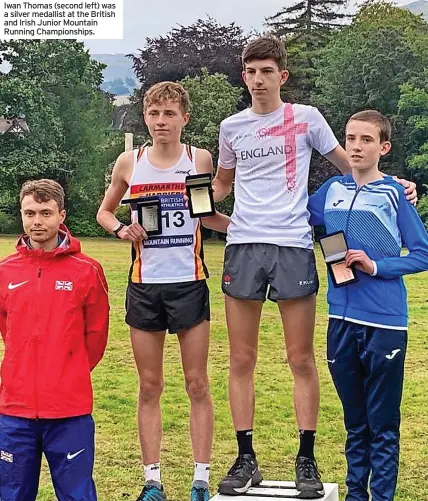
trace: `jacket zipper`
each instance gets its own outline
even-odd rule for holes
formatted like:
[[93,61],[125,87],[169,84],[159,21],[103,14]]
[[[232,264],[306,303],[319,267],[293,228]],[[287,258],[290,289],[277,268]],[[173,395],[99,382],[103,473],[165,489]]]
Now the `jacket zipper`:
[[[348,213],[346,221],[345,230],[345,237],[347,240],[349,224],[351,213],[352,210],[357,197],[364,185],[358,188],[357,186],[355,194],[353,197]],[[346,317],[348,306],[349,298],[349,294],[348,289],[349,288],[345,287],[345,291],[346,299],[344,312],[343,316],[344,320]]]
[[[37,386],[38,378],[38,353],[39,333],[36,329],[35,344],[35,393],[34,391],[35,399],[35,403],[36,419],[39,419],[38,412],[38,394],[37,390],[38,390]],[[36,311],[37,316],[39,309],[39,302],[41,286],[41,277],[42,269],[39,265],[37,276],[37,288]],[[40,324],[36,318],[36,320],[36,326]]]

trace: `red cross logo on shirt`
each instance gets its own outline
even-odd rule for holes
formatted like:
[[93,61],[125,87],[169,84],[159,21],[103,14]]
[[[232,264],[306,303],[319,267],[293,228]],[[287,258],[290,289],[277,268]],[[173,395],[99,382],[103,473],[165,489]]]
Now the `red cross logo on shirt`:
[[296,187],[297,179],[296,152],[296,135],[306,133],[308,129],[308,123],[295,123],[294,118],[294,114],[292,104],[286,102],[284,109],[284,121],[282,125],[274,126],[269,128],[261,129],[258,133],[258,137],[275,136],[283,136],[285,148],[284,147],[285,163],[287,189],[290,191],[294,191]]

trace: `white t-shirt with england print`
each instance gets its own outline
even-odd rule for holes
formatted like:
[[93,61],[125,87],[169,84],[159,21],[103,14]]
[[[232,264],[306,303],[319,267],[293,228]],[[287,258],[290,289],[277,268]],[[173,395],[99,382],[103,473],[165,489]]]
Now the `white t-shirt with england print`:
[[227,244],[252,243],[267,243],[290,247],[313,248],[312,239],[307,208],[308,196],[307,188],[310,162],[313,147],[322,155],[332,152],[339,144],[331,129],[317,108],[298,104],[283,103],[279,109],[266,115],[259,115],[248,109],[227,118],[221,123],[219,143],[219,166],[225,169],[235,169],[235,202],[227,237]]

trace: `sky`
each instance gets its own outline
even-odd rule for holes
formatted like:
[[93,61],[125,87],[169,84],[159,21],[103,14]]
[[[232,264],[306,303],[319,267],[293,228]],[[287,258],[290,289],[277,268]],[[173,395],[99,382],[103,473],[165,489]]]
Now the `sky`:
[[[145,47],[145,37],[154,37],[165,34],[178,25],[188,26],[194,23],[198,18],[205,18],[208,14],[222,24],[236,23],[244,29],[244,33],[248,33],[253,29],[262,30],[265,17],[275,14],[283,7],[294,4],[298,0],[124,0],[124,40],[86,40],[85,44],[93,54],[108,53],[137,53],[139,48]],[[356,6],[362,4],[364,0],[348,0],[348,12],[355,12]],[[413,0],[394,0],[398,5],[410,4]]]
[[93,54],[106,53],[135,53],[145,45],[145,38],[163,35],[178,25],[188,26],[200,18],[205,18],[208,14],[222,24],[227,24],[234,22],[243,28],[246,34],[253,28],[261,31],[265,17],[275,14],[284,6],[293,4],[296,0],[145,0],[124,0],[124,40],[86,40],[85,44]]

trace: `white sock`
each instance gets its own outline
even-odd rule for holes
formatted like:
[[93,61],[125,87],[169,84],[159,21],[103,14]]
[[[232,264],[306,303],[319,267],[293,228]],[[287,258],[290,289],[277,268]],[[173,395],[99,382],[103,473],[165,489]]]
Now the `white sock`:
[[204,482],[208,485],[209,483],[210,463],[195,463],[194,466],[194,474],[193,483],[200,481]]
[[146,481],[153,481],[157,482],[161,485],[161,479],[160,462],[152,464],[146,465],[144,465],[145,482]]

